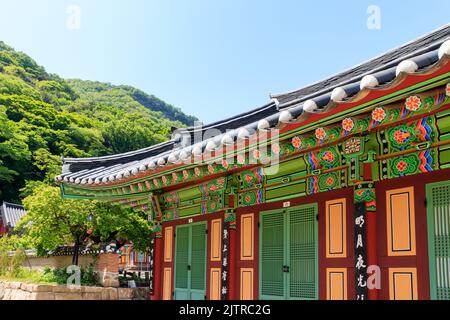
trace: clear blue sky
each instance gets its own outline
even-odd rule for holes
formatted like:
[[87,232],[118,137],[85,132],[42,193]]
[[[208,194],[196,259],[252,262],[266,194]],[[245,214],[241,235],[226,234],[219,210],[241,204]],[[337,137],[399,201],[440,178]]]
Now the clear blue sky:
[[[157,96],[206,122],[218,120],[260,106],[269,101],[269,94],[283,92],[303,86],[370,58],[432,30],[450,21],[450,0],[395,0],[314,1],[286,0],[273,1],[257,0],[139,0],[116,1],[112,0],[1,0],[0,5],[0,39],[17,49],[30,55],[49,71],[67,78],[77,78],[132,85]],[[366,22],[369,16],[366,11],[369,5],[377,5],[381,11],[381,29],[367,29]],[[81,10],[79,29],[69,29],[66,24],[70,15],[66,11],[69,5],[78,5]]]

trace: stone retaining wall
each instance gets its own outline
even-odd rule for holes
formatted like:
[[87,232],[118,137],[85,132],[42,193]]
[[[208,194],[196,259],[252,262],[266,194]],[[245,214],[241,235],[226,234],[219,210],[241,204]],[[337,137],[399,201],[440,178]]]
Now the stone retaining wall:
[[59,285],[33,284],[29,284],[17,282],[0,281],[0,300],[148,300],[148,288],[125,288],[103,287],[91,287],[85,286],[75,287],[71,287]]
[[[119,265],[119,258],[118,254],[108,253],[98,255],[94,268],[99,274],[101,284],[106,287],[119,287],[118,273]],[[42,271],[47,266],[53,268],[59,268],[71,265],[72,256],[51,256],[47,257],[29,256],[23,264],[24,267]],[[79,255],[79,266],[85,267],[93,263],[94,259],[92,255]]]

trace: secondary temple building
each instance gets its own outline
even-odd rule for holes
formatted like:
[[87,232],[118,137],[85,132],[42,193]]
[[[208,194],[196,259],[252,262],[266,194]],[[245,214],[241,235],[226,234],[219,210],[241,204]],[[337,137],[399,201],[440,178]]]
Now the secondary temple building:
[[22,216],[26,214],[24,207],[20,205],[7,202],[3,202],[0,207],[0,235],[6,234],[10,234],[13,232],[16,225]]
[[154,299],[450,299],[450,24],[366,62],[306,87],[272,96],[270,102],[261,107],[228,119],[207,125],[175,130],[170,141],[132,152],[96,158],[64,159],[62,174],[55,179],[60,182],[63,197],[116,202],[140,211],[153,221],[152,248],[149,255],[152,272],[150,287]]

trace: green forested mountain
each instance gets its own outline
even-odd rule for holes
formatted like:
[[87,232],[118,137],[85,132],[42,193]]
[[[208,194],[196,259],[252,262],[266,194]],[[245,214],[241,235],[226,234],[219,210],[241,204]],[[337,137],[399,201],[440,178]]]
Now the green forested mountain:
[[124,85],[116,86],[106,83],[94,81],[90,81],[75,79],[66,79],[66,81],[71,87],[83,100],[88,101],[95,102],[95,104],[107,104],[111,106],[133,110],[139,110],[143,106],[149,110],[161,112],[165,118],[174,121],[178,121],[184,124],[193,125],[198,119],[195,117],[184,114],[180,109],[168,104],[154,96],[133,87]]
[[24,53],[18,52],[0,41],[0,200],[20,201],[20,190],[27,182],[38,181],[51,182],[60,169],[61,163],[60,156],[71,157],[98,156],[138,149],[169,139],[171,126],[178,127],[192,125],[196,118],[185,114],[178,109],[151,95],[129,86],[116,86],[106,83],[78,80],[65,80],[54,74],[47,73],[45,69]]

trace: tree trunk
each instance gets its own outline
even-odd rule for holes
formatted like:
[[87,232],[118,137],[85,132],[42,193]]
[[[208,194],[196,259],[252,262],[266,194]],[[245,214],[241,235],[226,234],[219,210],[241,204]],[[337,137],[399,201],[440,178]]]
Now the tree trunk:
[[72,260],[72,265],[76,265],[78,266],[79,247],[80,243],[78,236],[75,242]]

